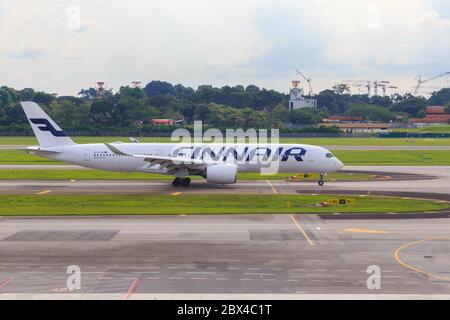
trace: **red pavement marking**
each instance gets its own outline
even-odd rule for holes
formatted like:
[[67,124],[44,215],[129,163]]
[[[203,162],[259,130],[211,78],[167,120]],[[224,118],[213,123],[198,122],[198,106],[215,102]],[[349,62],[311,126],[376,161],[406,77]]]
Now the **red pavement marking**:
[[123,300],[128,300],[134,292],[139,284],[140,280],[139,278],[136,278],[133,282],[132,284],[125,295],[122,299]]
[[2,289],[6,284],[12,280],[11,278],[7,278],[2,282],[0,282],[0,289]]

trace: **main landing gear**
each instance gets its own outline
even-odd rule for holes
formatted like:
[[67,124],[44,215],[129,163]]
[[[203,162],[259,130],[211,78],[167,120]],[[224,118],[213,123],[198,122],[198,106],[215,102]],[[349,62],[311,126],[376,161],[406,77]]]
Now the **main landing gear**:
[[320,173],[320,180],[318,181],[318,185],[321,186],[325,185],[324,184],[324,175],[325,175],[324,173]]
[[191,179],[187,177],[185,178],[178,178],[178,177],[173,180],[172,185],[175,187],[183,186],[184,187],[188,187],[190,185]]

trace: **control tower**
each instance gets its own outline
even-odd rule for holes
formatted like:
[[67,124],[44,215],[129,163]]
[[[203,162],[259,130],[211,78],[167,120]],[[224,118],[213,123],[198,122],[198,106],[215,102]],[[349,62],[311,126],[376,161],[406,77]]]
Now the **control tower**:
[[316,108],[317,106],[317,100],[315,99],[305,98],[303,95],[303,89],[299,87],[300,81],[298,80],[293,80],[292,83],[292,87],[290,90],[290,92],[289,109],[310,108]]

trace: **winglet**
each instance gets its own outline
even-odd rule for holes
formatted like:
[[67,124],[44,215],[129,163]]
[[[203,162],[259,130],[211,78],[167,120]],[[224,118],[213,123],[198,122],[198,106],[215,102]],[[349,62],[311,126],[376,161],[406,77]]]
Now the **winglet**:
[[126,156],[130,156],[130,155],[125,153],[121,151],[120,150],[109,143],[105,143],[105,146],[109,149],[114,153],[118,155]]

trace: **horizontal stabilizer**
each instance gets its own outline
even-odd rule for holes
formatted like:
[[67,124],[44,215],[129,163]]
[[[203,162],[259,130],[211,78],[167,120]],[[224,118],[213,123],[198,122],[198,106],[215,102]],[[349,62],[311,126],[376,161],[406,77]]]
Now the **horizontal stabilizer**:
[[47,154],[56,154],[61,153],[60,151],[52,150],[53,149],[48,149],[40,147],[29,147],[22,149],[17,149],[19,150],[23,150],[28,152],[29,153],[33,153],[40,154],[38,153]]

